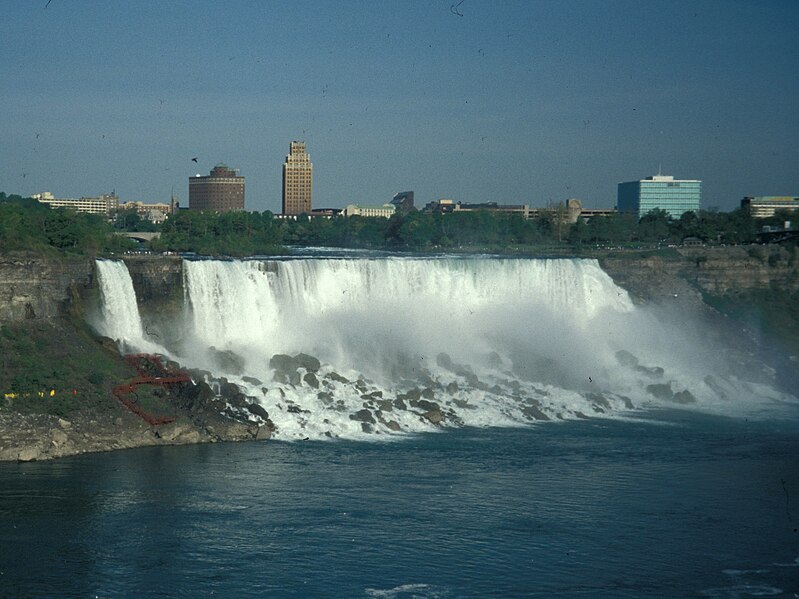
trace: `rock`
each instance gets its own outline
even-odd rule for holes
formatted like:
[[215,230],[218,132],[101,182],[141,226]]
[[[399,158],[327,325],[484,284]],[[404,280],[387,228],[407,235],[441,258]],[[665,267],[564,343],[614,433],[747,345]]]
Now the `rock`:
[[253,385],[256,386],[260,386],[264,383],[258,379],[254,377],[248,376],[243,376],[242,379],[243,381]]
[[401,429],[400,424],[393,420],[386,422],[386,427],[390,430],[396,432],[400,431]]
[[359,393],[363,394],[367,393],[369,389],[366,383],[363,379],[358,379],[355,384],[355,388],[359,391]]
[[435,402],[431,402],[425,399],[420,399],[414,406],[426,412],[440,410],[440,406]]
[[327,378],[337,382],[346,384],[350,383],[350,380],[343,376],[333,371],[327,375]]
[[451,358],[448,354],[441,352],[436,357],[436,364],[441,367],[451,371],[454,369],[454,364]]
[[434,399],[435,395],[434,390],[428,387],[421,392],[421,397],[425,398],[426,399]]
[[68,441],[68,437],[64,431],[58,429],[54,429],[52,433],[52,441],[53,445],[57,447],[66,444]]
[[17,456],[18,461],[24,462],[33,461],[41,458],[42,454],[38,447],[33,447],[31,448],[27,448],[20,450]]
[[229,350],[218,350],[212,346],[208,350],[212,358],[220,368],[224,372],[237,375],[242,373],[244,369],[244,358]]
[[664,369],[660,367],[649,367],[638,365],[635,368],[636,371],[647,375],[653,378],[661,378],[664,374]]
[[317,394],[318,399],[319,399],[324,403],[328,405],[332,403],[333,401],[333,397],[332,393],[326,391],[322,391]]
[[315,389],[318,389],[320,385],[317,376],[312,372],[308,372],[302,377],[306,384]]
[[459,391],[459,388],[457,383],[453,381],[447,384],[446,389],[447,393],[451,395],[454,394]]
[[309,372],[318,372],[321,366],[320,361],[316,358],[304,353],[300,353],[294,356],[294,361],[297,366],[304,368]]
[[261,441],[270,439],[272,435],[272,431],[270,427],[265,425],[263,425],[258,427],[257,432],[255,436],[255,440]]
[[270,360],[269,367],[273,369],[277,372],[288,374],[288,373],[297,369],[297,363],[291,356],[284,354],[274,354]]
[[665,400],[672,400],[675,394],[672,392],[670,383],[668,384],[652,384],[647,386],[645,390],[658,399]]
[[408,408],[407,407],[403,399],[399,397],[393,400],[393,404],[397,409],[401,410],[405,410]]
[[635,368],[638,365],[639,361],[633,354],[628,351],[624,350],[620,350],[615,353],[616,360],[622,365]]
[[374,432],[374,428],[373,424],[366,422],[361,422],[361,427],[363,432],[366,433],[372,433]]
[[538,420],[547,421],[551,419],[537,406],[533,405],[526,405],[521,408],[521,412],[529,419],[534,420]]
[[61,428],[65,429],[69,429],[72,427],[72,423],[70,421],[60,418],[58,418],[58,424]]
[[437,409],[432,409],[421,415],[433,424],[437,425],[441,423],[443,419],[442,413]]
[[377,402],[377,405],[381,411],[393,411],[394,403],[390,400],[381,400]]
[[367,423],[375,424],[375,420],[370,410],[366,409],[362,409],[353,414],[350,415],[350,419]]
[[691,392],[687,390],[683,390],[678,392],[673,395],[673,400],[681,404],[695,403],[696,399]]
[[265,421],[269,419],[268,413],[260,404],[256,403],[252,403],[247,405],[247,409],[253,414],[259,417]]

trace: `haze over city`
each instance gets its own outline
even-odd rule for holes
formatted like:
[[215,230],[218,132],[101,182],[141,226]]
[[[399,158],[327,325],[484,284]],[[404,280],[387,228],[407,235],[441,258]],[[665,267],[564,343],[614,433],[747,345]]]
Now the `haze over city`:
[[246,177],[246,209],[280,211],[281,167],[292,139],[305,140],[314,166],[314,207],[342,207],[349,203],[382,204],[400,190],[414,189],[418,205],[443,197],[465,202],[525,203],[535,207],[577,196],[586,207],[613,207],[617,184],[661,172],[703,181],[703,206],[732,210],[745,195],[778,195],[799,193],[799,83],[798,10],[795,2],[497,2],[480,0],[413,2],[206,2],[78,3],[66,0],[6,3],[0,30],[3,36],[0,191],[29,195],[49,190],[61,198],[116,192],[123,200],[166,201],[172,191],[187,205],[188,178],[223,161]]

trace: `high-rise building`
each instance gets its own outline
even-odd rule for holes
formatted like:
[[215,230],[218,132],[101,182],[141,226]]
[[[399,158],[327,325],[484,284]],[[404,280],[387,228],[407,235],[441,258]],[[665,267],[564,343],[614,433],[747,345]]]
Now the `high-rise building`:
[[211,171],[209,176],[203,176],[199,175],[189,178],[189,209],[218,212],[237,211],[244,209],[245,177],[237,175],[237,171],[224,164],[218,164]]
[[286,158],[283,169],[282,214],[287,215],[310,214],[312,209],[312,164],[309,156],[306,152],[305,142],[292,141],[290,145],[290,152]]
[[701,180],[677,180],[672,176],[658,174],[638,181],[618,183],[617,208],[619,212],[635,213],[639,219],[652,210],[659,209],[668,213],[671,217],[676,219],[686,212],[699,210],[701,201]]
[[395,194],[391,202],[395,206],[398,213],[406,213],[415,210],[414,201],[414,191],[405,191]]

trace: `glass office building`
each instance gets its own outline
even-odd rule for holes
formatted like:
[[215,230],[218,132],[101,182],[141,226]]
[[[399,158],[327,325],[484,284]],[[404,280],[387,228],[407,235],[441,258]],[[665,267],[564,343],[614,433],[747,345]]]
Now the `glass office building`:
[[639,181],[626,182],[618,184],[617,200],[617,208],[618,212],[636,213],[639,219],[647,213],[655,209],[660,209],[668,213],[672,218],[677,219],[685,212],[699,210],[701,199],[701,180],[677,180],[672,176],[658,174]]

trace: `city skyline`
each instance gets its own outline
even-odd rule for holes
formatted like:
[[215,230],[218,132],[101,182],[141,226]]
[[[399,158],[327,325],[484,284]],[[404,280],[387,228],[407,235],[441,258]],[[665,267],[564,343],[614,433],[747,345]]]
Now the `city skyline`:
[[[794,147],[799,128],[799,82],[789,73],[799,71],[799,49],[792,43],[799,16],[792,2],[631,2],[499,3],[464,0],[454,12],[451,2],[418,2],[386,6],[369,3],[230,3],[223,14],[209,1],[97,6],[55,1],[9,4],[0,28],[6,41],[0,76],[4,80],[0,190],[27,195],[48,191],[65,198],[115,191],[126,200],[164,201],[174,188],[183,205],[188,205],[187,179],[223,160],[247,173],[247,210],[281,212],[281,181],[278,172],[289,140],[304,139],[314,153],[314,207],[387,202],[400,190],[413,188],[421,205],[434,199],[543,205],[577,196],[587,208],[613,206],[617,183],[642,178],[662,169],[678,177],[703,180],[703,208],[735,209],[744,196],[796,195],[799,185],[799,159]],[[205,44],[200,32],[212,32],[215,44]]]

